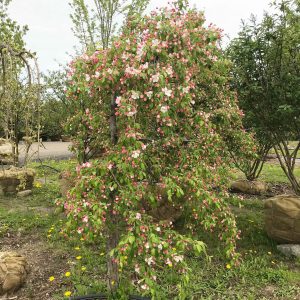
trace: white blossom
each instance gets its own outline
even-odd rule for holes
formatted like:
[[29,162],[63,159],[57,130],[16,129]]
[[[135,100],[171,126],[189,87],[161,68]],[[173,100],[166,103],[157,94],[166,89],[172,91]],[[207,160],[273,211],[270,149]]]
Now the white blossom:
[[159,44],[160,43],[158,39],[154,39],[153,41],[152,39],[152,45],[153,47],[157,47]]
[[162,113],[166,113],[168,110],[168,106],[161,106],[160,110]]
[[172,90],[169,90],[169,89],[165,87],[165,88],[162,89],[162,90],[167,97],[170,97],[172,94]]
[[139,99],[139,93],[135,91],[132,92],[132,97],[134,100]]
[[134,158],[138,158],[140,155],[140,150],[137,150],[133,151],[133,152],[131,156]]

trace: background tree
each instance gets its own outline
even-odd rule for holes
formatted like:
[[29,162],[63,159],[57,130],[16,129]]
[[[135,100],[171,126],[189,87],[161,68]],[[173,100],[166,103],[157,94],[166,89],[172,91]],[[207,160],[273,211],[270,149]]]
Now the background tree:
[[22,136],[26,146],[25,164],[28,158],[28,151],[34,139],[38,138],[39,132],[39,112],[40,94],[39,71],[36,60],[33,54],[24,49],[24,44],[23,37],[27,30],[26,26],[22,28],[9,18],[7,12],[7,8],[10,1],[0,1],[0,16],[1,20],[0,25],[0,59],[1,63],[0,68],[0,92],[1,110],[0,114],[1,120],[1,125],[6,138],[12,143],[14,160],[14,164],[18,165],[19,147],[19,142]]
[[72,108],[68,105],[65,92],[66,90],[66,72],[68,71],[64,70],[52,71],[48,72],[47,75],[43,75],[43,88],[42,97],[41,112],[41,116],[42,138],[45,139],[59,140],[66,134],[65,125],[66,121],[72,112]]
[[121,19],[125,20],[132,15],[141,15],[149,3],[149,0],[93,0],[93,4],[90,9],[85,0],[73,0],[70,4],[73,11],[71,15],[71,19],[73,23],[73,32],[78,39],[84,51],[89,48],[92,51],[102,48],[104,49],[108,47],[118,26],[121,27]]
[[[294,168],[297,155],[300,145],[300,116],[299,69],[300,64],[299,43],[299,0],[293,1],[283,1],[275,5],[276,12],[272,14],[265,14],[263,20],[259,24],[253,16],[249,24],[244,23],[238,38],[234,39],[231,43],[228,52],[233,64],[234,87],[237,89],[241,108],[245,111],[245,126],[249,129],[254,130],[259,144],[258,152],[262,154],[259,158],[260,165],[269,149],[273,146],[282,168],[290,181],[296,193],[300,193],[299,183],[294,174]],[[257,160],[252,166],[256,171],[255,178],[261,169]],[[291,150],[288,145],[289,141],[297,141],[296,146]]]

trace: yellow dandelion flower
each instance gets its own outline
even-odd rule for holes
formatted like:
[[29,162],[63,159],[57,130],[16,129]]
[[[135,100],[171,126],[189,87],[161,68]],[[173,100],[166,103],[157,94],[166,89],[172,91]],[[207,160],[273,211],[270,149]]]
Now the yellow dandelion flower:
[[114,285],[115,283],[115,281],[112,281],[111,284]]
[[76,246],[78,247],[73,248],[76,250],[80,250],[80,247]]
[[80,238],[80,241],[84,241],[84,238]]
[[56,277],[52,276],[50,277],[49,278],[50,283],[51,282],[55,280],[55,278]]
[[41,188],[42,186],[43,185],[39,182],[35,182],[34,186],[37,188]]
[[105,253],[102,252],[101,254],[100,252],[100,256],[104,256]]
[[86,267],[84,266],[82,266],[81,269],[82,271],[86,271]]
[[72,293],[70,291],[66,291],[64,294],[64,296],[68,297],[71,296]]
[[77,255],[76,260],[81,260],[82,258],[82,256],[78,256]]
[[226,268],[229,269],[231,269],[231,265],[230,264],[226,264]]
[[69,271],[65,273],[66,278],[67,277],[70,277],[71,275],[71,273]]
[[48,234],[47,237],[49,238],[53,235],[50,234]]

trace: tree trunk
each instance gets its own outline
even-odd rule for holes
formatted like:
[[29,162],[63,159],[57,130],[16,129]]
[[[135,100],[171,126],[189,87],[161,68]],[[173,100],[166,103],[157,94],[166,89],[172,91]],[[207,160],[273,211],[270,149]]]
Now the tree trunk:
[[283,142],[278,142],[276,146],[274,146],[274,149],[276,153],[276,155],[283,170],[290,182],[294,191],[297,195],[300,195],[300,183],[297,179],[294,172],[295,162],[297,158],[297,153],[300,147],[300,143],[299,141],[298,145],[294,151],[294,152],[290,153],[289,149],[286,142],[285,141]]
[[114,292],[117,290],[119,282],[119,273],[118,269],[119,267],[115,260],[114,259],[110,254],[111,250],[115,249],[119,242],[119,238],[118,221],[116,217],[115,219],[111,212],[110,221],[109,221],[113,227],[108,229],[106,246],[107,256],[107,266],[108,286],[108,290],[112,292]]
[[[114,209],[115,191],[112,191],[110,195],[110,207],[108,216],[109,220],[107,220],[109,225],[107,233],[107,267],[108,283],[108,287],[109,291],[114,292],[117,290],[119,282],[119,273],[118,269],[119,269],[118,265],[114,259],[110,254],[111,250],[115,249],[119,242],[120,235],[119,234],[119,223],[118,216],[115,214]],[[118,140],[117,131],[117,127],[116,116],[115,112],[117,106],[115,100],[115,96],[113,93],[111,100],[110,130],[111,140],[112,146],[116,145]],[[110,171],[115,172],[114,168]]]

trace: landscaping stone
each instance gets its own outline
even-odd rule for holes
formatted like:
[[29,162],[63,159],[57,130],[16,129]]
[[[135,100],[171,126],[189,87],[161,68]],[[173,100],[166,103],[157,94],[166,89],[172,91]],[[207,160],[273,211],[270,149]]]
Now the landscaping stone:
[[280,243],[300,244],[300,197],[295,195],[279,195],[272,198],[265,200],[265,228],[268,236]]
[[259,195],[264,194],[268,191],[268,187],[267,183],[258,181],[238,180],[233,182],[232,182],[230,186],[230,190],[233,192],[245,193],[246,194]]
[[300,245],[298,244],[282,244],[277,246],[277,249],[285,255],[287,256],[291,256],[300,257]]
[[25,258],[22,256],[14,252],[0,252],[0,296],[13,293],[19,289],[25,282],[29,271],[29,267]]
[[153,207],[146,199],[142,199],[142,207],[146,212],[148,214],[154,218],[154,220],[159,221],[169,221],[174,222],[178,220],[179,220],[182,215],[182,210],[178,204],[175,204],[169,201],[166,189],[159,184],[151,185],[147,185],[149,184],[145,182],[143,183],[146,189],[147,190],[153,194],[154,194],[158,195],[160,200],[157,203],[156,207]]
[[60,173],[59,177],[60,191],[62,196],[65,197],[66,197],[69,190],[75,186],[76,182],[74,177],[70,171],[64,171]]
[[26,197],[32,194],[32,190],[25,190],[23,191],[19,191],[17,194],[18,197]]
[[12,164],[13,162],[13,157],[12,144],[8,142],[8,141],[4,139],[0,139],[0,162],[3,164]]
[[29,190],[31,190],[33,186],[33,183],[35,175],[35,171],[33,169],[29,169],[17,168],[13,167],[7,170],[0,171],[0,195],[18,194],[17,193],[18,191]]

